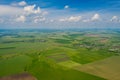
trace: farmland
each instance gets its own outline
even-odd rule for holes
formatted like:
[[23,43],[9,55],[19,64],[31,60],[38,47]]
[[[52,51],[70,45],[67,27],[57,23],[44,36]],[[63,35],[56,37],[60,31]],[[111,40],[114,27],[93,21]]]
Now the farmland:
[[100,61],[88,64],[85,65],[80,67],[81,66],[76,67],[74,67],[78,70],[86,72],[92,74],[103,77],[109,80],[120,80],[119,73],[120,75],[120,71],[119,67],[120,69],[120,64],[118,64],[118,61],[120,61],[120,56],[118,57],[119,56],[114,56],[109,58],[108,58]]
[[[27,73],[33,76],[38,80],[106,80],[106,79],[110,80],[111,76],[109,76],[109,75],[113,75],[114,79],[112,80],[116,80],[120,79],[120,77],[115,75],[120,75],[119,63],[120,59],[120,30],[96,30],[94,29],[90,30],[86,29],[76,30],[24,30],[20,29],[22,30],[0,30],[0,80],[4,77],[17,75],[18,74],[22,74]],[[102,68],[98,68],[101,64]],[[108,68],[108,67],[114,65],[113,67]],[[88,69],[91,68],[93,69]]]

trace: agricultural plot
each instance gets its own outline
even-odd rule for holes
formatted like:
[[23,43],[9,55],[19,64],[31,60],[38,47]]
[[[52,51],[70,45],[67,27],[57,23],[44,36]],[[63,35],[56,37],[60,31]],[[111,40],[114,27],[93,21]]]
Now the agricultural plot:
[[36,78],[31,75],[27,73],[22,73],[20,74],[19,74],[8,76],[0,78],[0,80],[38,80]]
[[37,59],[35,60],[34,61],[28,69],[27,71],[35,76],[37,76],[35,77],[39,80],[43,79],[41,80],[49,80],[47,79],[52,80],[95,80],[93,79],[98,80],[104,80],[106,79],[102,78],[88,74],[80,71],[69,68],[62,65],[58,63],[56,63],[52,60],[51,59],[47,59],[44,57],[40,57],[40,58],[38,61]]
[[120,60],[120,56],[115,56],[102,60],[98,61],[88,64],[82,66],[78,66],[74,67],[77,71],[78,70],[91,74],[104,78],[108,80],[120,80],[120,75],[119,77],[120,73],[120,63],[119,65]]
[[70,60],[68,56],[65,54],[55,54],[53,55],[47,56],[48,58],[54,60],[56,62],[62,62]]
[[31,58],[27,56],[23,55],[19,55],[21,56],[18,55],[17,56],[7,57],[9,58],[5,57],[4,58],[0,60],[0,77],[4,76],[7,75],[5,76],[9,75],[21,73],[25,71],[25,66],[26,68],[28,64],[29,65],[31,62]]
[[66,61],[58,63],[60,65],[68,68],[75,69],[73,68],[77,66],[81,66],[83,65],[73,61],[68,60],[70,61]]

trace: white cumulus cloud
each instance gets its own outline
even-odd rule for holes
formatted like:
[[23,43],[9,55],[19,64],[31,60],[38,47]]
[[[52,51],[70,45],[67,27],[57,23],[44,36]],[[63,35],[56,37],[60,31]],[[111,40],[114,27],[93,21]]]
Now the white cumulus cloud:
[[119,22],[119,18],[117,16],[113,16],[110,21],[115,22]]
[[94,15],[91,19],[91,21],[95,21],[100,20],[100,15],[98,14],[94,14]]
[[66,5],[65,4],[64,9],[68,9],[69,7],[70,6]]
[[26,6],[28,4],[24,1],[20,1],[22,2],[17,2],[11,3],[11,6]]
[[64,22],[66,21],[71,22],[77,22],[81,20],[82,18],[82,16],[71,16],[71,17],[59,19],[59,21]]
[[90,20],[89,19],[85,19],[85,20],[82,21],[84,22],[90,22]]
[[23,22],[23,23],[26,21],[26,17],[22,15],[20,16],[15,20],[18,22]]
[[37,23],[42,22],[46,20],[46,18],[42,16],[36,16],[35,18],[34,16],[34,21],[32,22]]
[[81,20],[82,17],[80,16],[72,16],[68,18],[68,21],[72,22],[76,22],[80,20]]
[[36,14],[41,13],[40,7],[37,7],[37,9],[35,9],[36,5],[28,5],[30,6],[26,6],[25,5],[24,10],[27,14]]
[[28,4],[24,1],[22,1],[17,4],[20,6],[24,6]]

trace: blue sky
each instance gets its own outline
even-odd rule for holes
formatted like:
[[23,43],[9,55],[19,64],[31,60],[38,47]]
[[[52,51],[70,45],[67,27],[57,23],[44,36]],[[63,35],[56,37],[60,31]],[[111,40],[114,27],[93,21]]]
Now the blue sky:
[[[101,10],[102,9],[111,10],[109,9],[114,10],[116,11],[117,9],[120,10],[120,0],[23,0],[25,1],[29,4],[35,4],[41,7],[42,8],[56,8],[61,9],[66,5],[68,5],[72,7],[70,8],[74,8],[78,10],[84,11],[85,9],[85,11],[88,10]],[[22,1],[20,0],[0,0],[0,4],[3,5],[10,5],[11,3],[20,2]]]
[[0,28],[82,28],[95,27],[99,28],[114,27],[120,27],[120,0],[0,0]]

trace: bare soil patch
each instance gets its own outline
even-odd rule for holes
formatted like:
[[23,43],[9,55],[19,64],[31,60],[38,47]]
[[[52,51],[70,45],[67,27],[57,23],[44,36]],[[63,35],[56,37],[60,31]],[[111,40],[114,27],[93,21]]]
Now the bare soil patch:
[[22,73],[20,74],[19,74],[8,76],[0,78],[0,80],[38,80],[36,78],[31,75],[27,73]]

